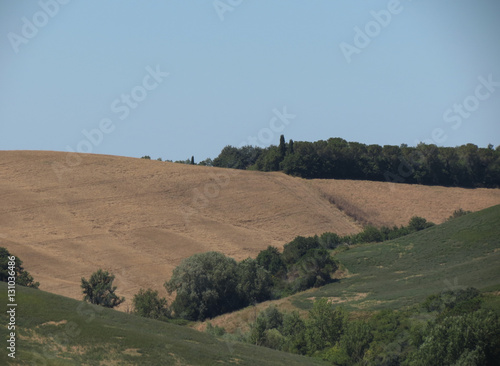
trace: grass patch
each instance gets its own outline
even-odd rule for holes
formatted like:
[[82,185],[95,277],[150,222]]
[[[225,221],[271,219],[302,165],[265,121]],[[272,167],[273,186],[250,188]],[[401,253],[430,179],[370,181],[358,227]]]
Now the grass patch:
[[[229,365],[233,364],[246,365],[318,365],[325,364],[320,361],[241,343],[224,341],[209,335],[189,328],[123,313],[41,291],[18,286],[16,293],[16,301],[18,305],[16,317],[16,358],[14,362],[8,357],[6,347],[0,354],[0,365],[189,365]],[[0,318],[3,324],[0,333],[2,339],[7,339],[7,329],[6,300],[7,288],[6,283],[0,282],[0,290],[3,310]]]
[[428,295],[446,290],[464,288],[472,286],[484,291],[500,288],[500,204],[481,211],[456,218],[437,226],[390,241],[381,243],[360,245],[338,253],[335,257],[349,273],[349,277],[306,294],[300,294],[293,297],[293,305],[303,309],[309,309],[312,305],[311,297],[352,298],[359,293],[369,293],[364,299],[347,301],[341,304],[351,310],[377,310],[385,308],[403,309],[423,301]]

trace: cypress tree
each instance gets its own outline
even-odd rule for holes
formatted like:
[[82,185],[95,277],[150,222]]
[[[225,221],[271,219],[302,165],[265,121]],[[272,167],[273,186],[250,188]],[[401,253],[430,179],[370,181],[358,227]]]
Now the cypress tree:
[[281,135],[280,138],[280,142],[279,149],[280,155],[284,158],[286,154],[286,146],[285,139],[284,135]]

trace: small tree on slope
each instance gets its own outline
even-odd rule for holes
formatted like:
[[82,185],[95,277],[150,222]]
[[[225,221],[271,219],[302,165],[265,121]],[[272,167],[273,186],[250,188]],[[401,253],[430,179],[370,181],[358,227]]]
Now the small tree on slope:
[[110,308],[114,308],[126,300],[124,297],[119,298],[115,293],[116,287],[112,286],[115,276],[101,269],[100,269],[92,274],[89,281],[82,277],[81,282],[81,286],[83,290],[84,297],[84,301]]

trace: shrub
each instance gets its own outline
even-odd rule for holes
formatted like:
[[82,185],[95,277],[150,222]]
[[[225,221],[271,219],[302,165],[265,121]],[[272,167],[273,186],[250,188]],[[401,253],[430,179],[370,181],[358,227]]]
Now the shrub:
[[209,322],[208,321],[207,326],[205,332],[214,336],[221,337],[225,334],[226,334],[226,332],[225,328],[219,326],[215,326],[215,327]]
[[171,312],[168,306],[167,300],[164,298],[160,298],[157,291],[150,289],[145,290],[141,288],[138,293],[134,296],[133,300],[134,308],[134,313],[140,316],[160,320],[165,320],[171,318]]
[[460,209],[454,211],[453,214],[446,220],[448,221],[453,219],[459,217],[466,215],[472,212],[473,211],[466,211],[461,208],[458,208]]

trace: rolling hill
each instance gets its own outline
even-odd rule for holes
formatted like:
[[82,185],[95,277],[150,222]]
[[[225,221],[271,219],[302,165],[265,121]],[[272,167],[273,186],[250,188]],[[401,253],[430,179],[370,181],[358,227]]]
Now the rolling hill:
[[280,174],[212,168],[113,156],[34,151],[0,151],[0,244],[23,260],[26,268],[41,284],[40,289],[81,300],[80,277],[87,277],[99,267],[116,274],[117,293],[128,298],[120,310],[126,310],[133,296],[141,288],[150,287],[165,295],[163,284],[180,261],[194,253],[215,250],[240,260],[256,254],[270,244],[279,247],[299,235],[308,236],[330,231],[343,235],[360,231],[363,223],[394,225],[406,224],[414,214],[438,223],[442,222],[457,208],[475,211],[500,203],[500,189],[469,189],[419,186],[376,182],[329,180],[305,180]]
[[[139,317],[114,310],[92,305],[39,290],[35,290],[18,286],[16,296],[17,306],[16,351],[16,360],[9,359],[6,348],[0,354],[0,365],[7,365],[174,365],[178,366],[189,365],[324,365],[328,363],[303,356],[294,355],[252,345],[222,340],[186,327]],[[7,289],[6,283],[0,281],[0,298],[5,305]],[[7,327],[2,326],[0,332],[1,339],[7,339]],[[6,311],[2,311],[0,318],[3,325],[8,323]]]
[[[311,289],[288,298],[258,304],[256,309],[248,308],[210,320],[212,324],[226,327],[229,332],[238,328],[247,329],[249,321],[254,321],[255,314],[272,304],[283,310],[297,310],[305,314],[305,310],[310,309],[315,299],[324,297],[333,303],[355,312],[388,309],[404,309],[422,302],[427,296],[449,290],[456,290],[471,287],[500,296],[500,204],[492,207],[454,219],[439,225],[393,240],[380,243],[372,243],[337,249],[334,255],[340,264],[344,276],[337,282],[315,289]],[[196,324],[197,329],[203,329],[206,324]]]

